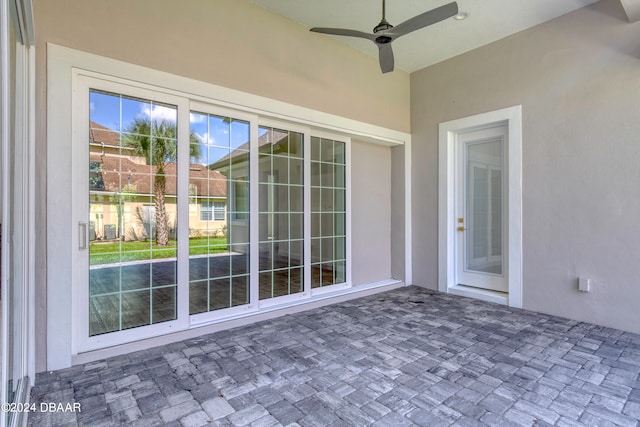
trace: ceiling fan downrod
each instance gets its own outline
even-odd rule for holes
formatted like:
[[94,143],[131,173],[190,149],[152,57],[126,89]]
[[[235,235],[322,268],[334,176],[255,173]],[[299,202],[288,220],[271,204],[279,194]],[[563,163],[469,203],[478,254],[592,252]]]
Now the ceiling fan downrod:
[[382,0],[382,19],[378,25],[374,27],[373,32],[374,34],[383,31],[393,28],[393,25],[389,24],[386,20],[386,11],[385,0]]

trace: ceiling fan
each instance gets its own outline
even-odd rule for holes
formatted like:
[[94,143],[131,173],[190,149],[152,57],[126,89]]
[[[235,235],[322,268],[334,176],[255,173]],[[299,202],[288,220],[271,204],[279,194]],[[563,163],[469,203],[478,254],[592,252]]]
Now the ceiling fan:
[[367,39],[372,41],[379,47],[379,60],[381,69],[384,74],[394,70],[394,58],[391,46],[392,41],[411,32],[425,27],[431,25],[458,14],[458,6],[456,2],[449,3],[416,16],[394,27],[385,20],[385,0],[382,0],[382,19],[379,24],[374,27],[373,34],[347,29],[314,27],[309,30],[313,32],[335,35],[355,37]]

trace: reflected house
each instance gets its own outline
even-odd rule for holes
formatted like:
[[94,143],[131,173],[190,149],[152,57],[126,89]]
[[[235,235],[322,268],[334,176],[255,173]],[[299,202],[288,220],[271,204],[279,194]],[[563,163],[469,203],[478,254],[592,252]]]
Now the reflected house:
[[[230,213],[228,226],[229,230],[227,241],[230,251],[238,253],[245,253],[248,248],[246,244],[249,240],[250,223],[249,214],[249,179],[250,173],[249,158],[250,142],[245,142],[233,150],[228,154],[209,165],[209,169],[228,178],[226,182],[226,192],[229,196],[228,205],[228,209]],[[262,136],[258,139],[260,145],[267,143],[266,137]],[[281,138],[287,135],[284,133]]]
[[[153,181],[157,167],[148,165],[144,156],[136,155],[133,148],[121,144],[119,133],[95,122],[91,122],[90,131],[90,194],[91,192],[89,235],[90,240],[112,240],[121,239],[127,241],[155,239],[155,210],[153,200]],[[189,213],[190,237],[226,235],[227,190],[224,175],[210,169],[203,165],[191,164],[189,172],[191,178],[189,188]],[[165,201],[171,238],[175,237],[176,203],[176,164],[172,162],[165,165],[166,181],[166,196]]]
[[[259,174],[259,224],[261,248],[260,252],[261,258],[285,258],[301,254],[290,254],[289,246],[279,242],[284,239],[283,233],[292,229],[303,229],[302,216],[278,214],[291,208],[291,212],[302,212],[303,202],[303,192],[292,191],[290,184],[302,185],[302,162],[294,166],[294,170],[289,171],[290,163],[295,163],[288,155],[302,156],[302,141],[298,134],[282,130],[261,128],[258,140],[259,150],[258,168]],[[226,156],[211,164],[209,168],[227,177],[227,193],[229,197],[229,210],[232,214],[229,221],[230,232],[228,237],[230,246],[248,242],[249,188],[249,142],[241,145]],[[265,251],[266,242],[272,242]],[[283,203],[291,206],[279,206]],[[241,247],[236,252],[242,252]]]
[[[302,241],[304,230],[304,190],[303,141],[302,134],[271,128],[260,127],[258,142],[258,172],[259,190],[258,195],[259,215],[260,271],[284,268],[302,262]],[[320,140],[312,137],[311,172],[311,232],[312,287],[344,282],[345,267],[340,262],[333,264],[338,253],[342,260],[344,249],[344,212],[335,215],[333,208],[336,203],[344,211],[344,166],[336,166],[342,179],[324,187],[319,183],[334,179],[334,166],[329,159],[320,164]],[[247,211],[249,163],[249,144],[245,143],[226,156],[211,164],[210,168],[228,176],[229,212]],[[230,220],[229,245],[247,242],[247,217],[232,214]],[[332,196],[321,203],[320,196],[321,191]],[[339,241],[332,241],[337,235]]]
[[[304,208],[304,169],[303,154],[304,146],[302,134],[273,128],[260,127],[258,142],[258,211],[260,288],[260,298],[268,297],[269,292],[278,293],[277,286],[293,286],[302,282],[293,278],[296,268],[303,265]],[[334,141],[312,137],[310,145],[310,223],[311,288],[315,288],[344,282],[346,278],[346,212],[344,143],[337,143],[334,151]],[[229,208],[231,212],[247,209],[249,158],[249,144],[245,143],[226,156],[213,163],[210,167],[228,177]],[[240,247],[234,252],[241,252],[247,240],[247,217],[235,217],[232,213],[229,224],[230,230],[228,243]],[[288,278],[281,277],[284,273],[289,274]],[[275,272],[271,280],[270,271]]]

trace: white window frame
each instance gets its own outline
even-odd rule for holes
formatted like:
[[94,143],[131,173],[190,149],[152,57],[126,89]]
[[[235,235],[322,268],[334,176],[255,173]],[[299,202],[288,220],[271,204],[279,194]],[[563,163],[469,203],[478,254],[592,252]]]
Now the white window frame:
[[[211,206],[212,220],[213,221],[224,221],[226,218],[226,213],[227,211],[226,206],[226,202],[222,201],[219,201],[213,200],[209,202]],[[216,217],[216,213],[221,213],[222,214],[222,218]],[[220,206],[216,207],[216,204],[221,205],[223,206]]]
[[[211,205],[209,200],[200,200],[199,205],[200,203],[200,219],[199,217],[200,222],[212,222],[213,220],[213,208]],[[209,218],[204,218],[204,214],[207,213]]]
[[[380,288],[411,283],[411,165],[410,134],[378,126],[187,78],[55,45],[47,44],[47,144],[47,164],[64,166],[47,170],[47,180],[72,189],[75,166],[69,160],[78,131],[68,123],[78,118],[73,111],[70,94],[76,89],[76,77],[82,75],[101,78],[191,100],[191,109],[198,102],[279,121],[278,127],[290,128],[291,123],[311,129],[335,134],[332,138],[337,140],[354,137],[360,141],[389,146],[405,146],[405,172],[405,273],[404,282],[392,279],[361,285],[356,289],[332,292],[325,295],[310,295],[306,300],[289,302],[261,308],[261,314],[257,319],[275,315],[269,313],[275,310],[298,311],[297,305],[311,303],[310,308],[329,298],[336,300],[353,298],[347,295],[366,295]],[[79,353],[76,343],[77,339],[71,332],[73,323],[72,294],[73,269],[72,254],[78,243],[78,220],[69,220],[74,214],[71,201],[78,194],[63,194],[48,187],[47,211],[55,214],[48,219],[47,243],[47,369],[57,369],[148,346],[152,342],[158,345],[220,329],[216,324],[224,320],[224,325],[252,322],[241,318],[258,313],[246,312],[220,319],[209,319],[198,322],[192,315],[189,324],[181,333],[107,349]],[[200,331],[186,332],[193,326],[208,326]],[[188,299],[183,297],[181,301],[188,313]],[[251,133],[257,142],[257,126]],[[183,109],[184,113],[188,124],[188,109]],[[252,197],[257,197],[257,189],[252,189]],[[182,199],[188,204],[188,193]],[[60,248],[60,241],[69,243]],[[251,233],[257,233],[257,227],[253,227]],[[257,180],[252,180],[251,185],[257,185]],[[182,214],[185,221],[189,214]],[[258,215],[254,209],[251,215]]]
[[[226,218],[226,213],[227,211],[226,206],[226,202],[208,199],[209,200],[200,200],[200,221],[205,222],[224,221]],[[220,214],[220,206],[218,206],[218,210],[216,210],[216,204],[222,204],[221,209],[222,214],[222,218],[216,218],[216,213]],[[203,213],[210,213],[210,218],[208,219],[203,218]]]

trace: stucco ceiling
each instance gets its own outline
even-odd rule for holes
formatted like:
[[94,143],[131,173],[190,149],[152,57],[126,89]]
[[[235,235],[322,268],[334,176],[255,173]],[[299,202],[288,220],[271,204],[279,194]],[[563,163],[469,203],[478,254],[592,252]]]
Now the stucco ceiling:
[[[412,72],[492,42],[596,2],[596,0],[457,0],[460,11],[469,14],[465,20],[449,19],[405,36],[393,42],[396,68]],[[305,27],[330,27],[354,29],[371,33],[373,28],[381,19],[381,0],[247,0],[301,24]],[[386,17],[390,24],[396,25],[416,15],[449,2],[451,0],[386,0]],[[332,37],[377,59],[379,49],[368,40],[317,34],[316,37]]]

